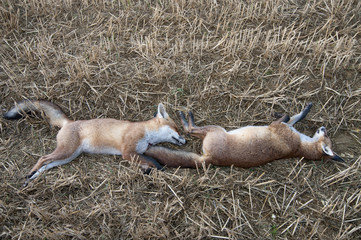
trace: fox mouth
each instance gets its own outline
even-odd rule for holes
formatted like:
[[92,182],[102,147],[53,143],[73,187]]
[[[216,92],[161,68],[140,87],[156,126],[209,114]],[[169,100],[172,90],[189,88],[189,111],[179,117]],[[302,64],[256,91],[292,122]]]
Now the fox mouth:
[[177,145],[182,145],[186,142],[184,141],[186,140],[182,141],[175,137],[172,137],[173,141],[174,139]]

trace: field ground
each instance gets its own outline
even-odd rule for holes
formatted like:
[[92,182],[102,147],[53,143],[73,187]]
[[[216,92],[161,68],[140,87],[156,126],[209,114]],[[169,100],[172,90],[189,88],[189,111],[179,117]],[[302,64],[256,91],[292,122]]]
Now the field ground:
[[[179,123],[176,110],[193,110],[198,125],[215,124],[231,129],[250,124],[255,125],[267,124],[274,120],[274,112],[296,114],[310,101],[314,106],[307,118],[295,127],[310,136],[322,125],[326,126],[333,142],[333,149],[347,160],[345,164],[326,161],[308,161],[301,159],[288,159],[249,169],[210,167],[206,169],[170,169],[144,176],[135,164],[130,164],[119,157],[83,154],[71,163],[49,171],[23,189],[24,177],[38,158],[54,149],[57,129],[51,128],[41,119],[29,119],[11,122],[0,119],[0,176],[1,180],[0,205],[0,239],[260,239],[360,239],[361,233],[361,43],[361,1],[329,0],[320,1],[262,0],[250,1],[190,0],[167,1],[45,0],[0,0],[0,107],[3,112],[11,107],[16,101],[26,98],[47,99],[59,104],[72,119],[84,119],[108,117],[142,121],[152,117],[158,103],[163,101],[169,113]],[[201,151],[200,141],[187,136],[188,144],[181,149],[197,152]]]

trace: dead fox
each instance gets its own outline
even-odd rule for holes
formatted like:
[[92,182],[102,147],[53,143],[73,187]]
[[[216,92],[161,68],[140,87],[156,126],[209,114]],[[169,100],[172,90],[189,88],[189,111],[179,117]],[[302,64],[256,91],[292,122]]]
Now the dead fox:
[[175,123],[169,116],[161,102],[158,106],[158,111],[154,118],[147,121],[139,122],[135,122],[125,121],[107,118],[103,119],[82,120],[74,121],[70,120],[56,104],[47,101],[39,100],[26,100],[16,104],[14,107],[4,114],[4,118],[12,120],[18,119],[30,112],[42,112],[48,120],[51,125],[60,127],[57,137],[57,147],[52,153],[41,157],[31,170],[28,176],[25,184],[39,176],[39,174],[51,168],[68,163],[78,156],[81,152],[93,153],[122,155],[122,157],[129,161],[134,160],[139,161],[141,167],[144,172],[149,172],[151,168],[161,169],[163,166],[154,159],[143,154],[147,150],[150,145],[154,145],[161,142],[167,142],[179,145],[185,144],[185,139],[179,135],[177,127]]
[[278,120],[273,122],[268,126],[248,126],[227,132],[223,127],[208,125],[210,126],[197,127],[194,122],[193,113],[189,112],[187,121],[183,112],[179,112],[185,132],[204,140],[203,141],[203,155],[199,155],[191,152],[172,150],[164,147],[156,146],[149,148],[144,154],[155,158],[162,164],[171,167],[188,167],[193,168],[210,164],[218,166],[233,166],[245,168],[259,166],[280,159],[296,157],[303,157],[310,160],[330,159],[341,162],[345,161],[331,150],[331,141],[327,134],[326,127],[320,127],[316,132],[313,137],[309,137],[297,131],[293,125],[302,120],[308,113],[313,105],[310,102],[301,113],[291,117],[285,115]]

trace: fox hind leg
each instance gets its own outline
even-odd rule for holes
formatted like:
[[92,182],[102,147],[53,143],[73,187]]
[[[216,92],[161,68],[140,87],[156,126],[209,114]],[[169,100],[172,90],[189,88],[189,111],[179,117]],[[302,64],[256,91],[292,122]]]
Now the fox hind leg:
[[285,114],[287,115],[285,115],[279,119],[280,122],[287,123],[291,120],[290,119],[289,115]]
[[35,170],[31,171],[29,175],[26,176],[26,181],[24,185],[25,186],[27,186],[28,183],[36,178],[42,173],[45,171],[54,167],[66,164],[70,162],[80,154],[80,150],[79,152],[76,152],[71,156],[67,158],[59,160],[49,160],[49,162],[44,162],[42,166],[37,170]]
[[68,163],[77,157],[82,151],[80,144],[75,144],[74,138],[73,141],[62,141],[58,139],[58,145],[56,149],[51,153],[47,155],[41,157],[38,161],[33,167],[30,172],[26,177],[26,186],[29,181],[30,181],[36,178],[43,172],[54,167]]
[[288,122],[288,125],[292,126],[298,122],[304,119],[310,111],[312,107],[312,103],[308,103],[307,105],[300,113],[293,116],[292,116]]

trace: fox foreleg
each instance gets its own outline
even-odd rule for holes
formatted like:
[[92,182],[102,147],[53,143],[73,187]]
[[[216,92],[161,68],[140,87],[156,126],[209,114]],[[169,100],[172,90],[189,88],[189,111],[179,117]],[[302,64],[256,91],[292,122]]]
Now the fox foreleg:
[[157,160],[150,156],[147,156],[143,154],[133,153],[125,153],[127,154],[123,154],[123,159],[131,161],[139,162],[139,165],[143,173],[148,174],[152,171],[152,168],[156,168],[158,170],[162,170],[164,166],[160,164]]
[[173,167],[175,168],[179,167],[188,168],[196,168],[200,167],[204,164],[208,164],[209,163],[208,159],[195,153],[179,150],[175,150],[164,147],[158,146],[151,146],[145,153],[145,155],[149,156],[156,159],[159,163],[169,167]]

